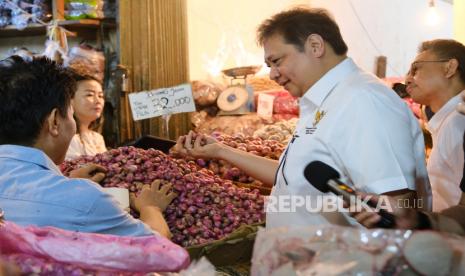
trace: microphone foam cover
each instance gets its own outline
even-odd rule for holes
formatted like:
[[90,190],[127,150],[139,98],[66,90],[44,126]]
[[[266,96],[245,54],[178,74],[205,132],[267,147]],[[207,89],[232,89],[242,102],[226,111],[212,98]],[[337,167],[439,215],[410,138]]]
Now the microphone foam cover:
[[335,169],[328,165],[320,161],[314,161],[309,163],[304,170],[304,175],[307,180],[317,189],[322,192],[325,193],[329,192],[329,187],[327,184],[328,180],[333,179],[337,179],[341,176]]

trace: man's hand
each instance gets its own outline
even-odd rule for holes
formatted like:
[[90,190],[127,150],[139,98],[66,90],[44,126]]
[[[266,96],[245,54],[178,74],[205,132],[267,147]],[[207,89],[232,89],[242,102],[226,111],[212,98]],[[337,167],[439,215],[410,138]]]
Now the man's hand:
[[208,159],[217,158],[217,154],[220,149],[222,145],[213,138],[202,134],[195,134],[194,132],[190,131],[188,135],[182,136],[179,137],[175,146],[171,150],[172,153],[179,156],[191,156],[197,158],[201,158]]
[[91,180],[97,183],[99,183],[105,178],[105,174],[107,170],[103,167],[99,165],[91,163],[85,165],[78,169],[71,171],[69,177],[72,178],[83,178]]
[[[383,195],[380,196],[376,195],[371,195],[360,193],[361,199],[363,200],[367,198],[371,198],[369,199],[376,204],[382,200],[384,202],[383,206],[390,206],[392,209],[390,213],[394,214],[395,220],[395,227],[398,229],[415,229],[418,225],[418,210],[411,208],[407,208],[403,206],[399,206],[399,201],[394,197]],[[358,222],[368,228],[373,228],[381,220],[381,216],[374,210],[370,208],[364,209],[360,212],[353,212],[349,214],[355,218]]]
[[151,206],[159,208],[162,213],[175,197],[179,196],[173,192],[169,192],[172,186],[171,184],[166,184],[160,188],[161,180],[154,180],[151,185],[144,185],[138,197],[136,197],[134,193],[130,193],[130,199],[131,207],[140,212],[145,207]]

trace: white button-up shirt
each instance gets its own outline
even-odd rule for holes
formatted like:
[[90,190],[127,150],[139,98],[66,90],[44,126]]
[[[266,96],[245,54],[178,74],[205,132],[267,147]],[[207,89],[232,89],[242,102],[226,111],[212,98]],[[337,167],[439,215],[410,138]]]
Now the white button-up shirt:
[[[378,194],[404,189],[417,190],[422,200],[423,207],[427,210],[431,208],[431,191],[426,173],[423,136],[417,121],[405,103],[390,89],[374,76],[361,70],[351,59],[347,58],[328,72],[304,94],[300,101],[300,118],[293,138],[289,143],[286,150],[281,157],[275,185],[271,193],[272,198],[299,196],[308,196],[312,202],[310,210],[318,205],[316,197],[322,194],[307,181],[303,174],[304,168],[311,162],[317,160],[324,162],[338,171],[342,181],[360,191]],[[347,216],[337,212],[309,212],[307,205],[300,207],[295,205],[286,212],[267,212],[267,227],[274,227],[295,225],[348,224]],[[317,120],[317,112],[325,114]]]
[[440,211],[457,204],[461,196],[462,192],[459,185],[463,174],[464,156],[462,146],[465,127],[465,117],[456,111],[456,105],[462,101],[459,94],[448,101],[431,119],[427,124],[427,129],[431,132],[433,141],[433,146],[428,163],[427,168],[433,192],[433,211]]

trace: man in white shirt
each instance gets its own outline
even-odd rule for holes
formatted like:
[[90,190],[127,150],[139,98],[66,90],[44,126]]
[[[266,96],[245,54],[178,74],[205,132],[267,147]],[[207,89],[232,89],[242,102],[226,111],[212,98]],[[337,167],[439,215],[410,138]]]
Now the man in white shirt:
[[[418,124],[412,113],[397,95],[373,76],[364,72],[346,55],[347,48],[336,23],[325,10],[298,8],[279,13],[262,23],[258,30],[258,39],[265,51],[265,61],[271,69],[270,77],[295,96],[300,97],[300,118],[292,140],[278,162],[249,154],[213,141],[214,140],[199,135],[192,146],[192,134],[178,140],[176,151],[200,157],[223,159],[242,169],[249,175],[273,187],[268,207],[267,212],[267,227],[298,225],[347,224],[347,218],[341,212],[325,211],[327,201],[322,199],[322,194],[305,179],[303,172],[306,165],[315,160],[323,161],[337,170],[344,181],[362,191],[368,191],[379,194],[388,194],[407,199],[416,190],[425,208],[430,207],[430,192],[425,167],[423,138]],[[201,147],[201,140],[208,143]]]
[[419,53],[416,57],[406,78],[407,91],[415,102],[431,107],[435,115],[427,122],[427,129],[431,132],[433,140],[433,147],[427,165],[427,169],[433,192],[433,211],[440,211],[455,205],[459,202],[461,191],[459,185],[462,174],[462,166],[464,162],[464,154],[462,150],[463,134],[465,130],[465,116],[459,115],[455,108],[461,100],[459,93],[465,89],[465,46],[458,42],[453,40],[438,39],[424,42],[419,46]]

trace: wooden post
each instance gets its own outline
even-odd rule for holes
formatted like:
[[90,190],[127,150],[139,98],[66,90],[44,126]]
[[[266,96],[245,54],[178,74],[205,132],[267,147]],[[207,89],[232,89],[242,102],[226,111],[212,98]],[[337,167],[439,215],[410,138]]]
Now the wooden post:
[[378,56],[376,59],[376,69],[375,73],[377,77],[381,78],[385,78],[386,76],[387,58],[386,56]]
[[[189,81],[188,70],[187,25],[187,7],[186,0],[119,0],[119,35],[120,63],[127,67],[131,73],[130,81],[131,92],[145,91],[160,88],[175,86]],[[162,118],[158,117],[131,124],[132,131],[124,132],[135,136],[121,137],[121,141],[137,139],[141,135],[149,134],[161,137],[164,132]],[[169,139],[176,139],[179,135],[186,134],[190,128],[188,114],[176,114],[171,117],[170,122]]]
[[53,0],[52,3],[52,5],[53,19],[58,20],[62,20],[64,19],[64,15],[65,7],[64,0]]

